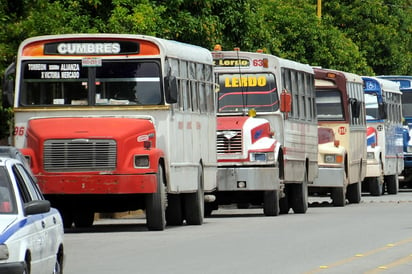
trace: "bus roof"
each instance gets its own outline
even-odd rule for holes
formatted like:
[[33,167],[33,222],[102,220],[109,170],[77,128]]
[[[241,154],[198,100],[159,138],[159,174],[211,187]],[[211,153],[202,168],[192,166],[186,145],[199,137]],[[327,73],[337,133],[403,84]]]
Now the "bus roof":
[[20,57],[24,48],[33,43],[49,42],[58,41],[73,40],[77,42],[80,40],[96,39],[101,40],[107,39],[114,40],[133,40],[137,39],[151,42],[157,45],[164,56],[178,58],[192,61],[196,61],[211,64],[213,61],[210,51],[202,47],[181,42],[144,35],[120,34],[103,33],[97,34],[87,34],[83,33],[79,34],[72,34],[50,35],[31,37],[21,42],[18,53]]
[[[213,51],[212,54],[215,59],[229,59],[227,58],[236,59],[240,59],[244,58],[253,59],[262,59],[266,58],[270,61],[274,63],[274,68],[281,67],[285,67],[293,69],[300,71],[308,72],[313,74],[313,70],[310,65],[301,63],[287,59],[282,58],[277,56],[265,53],[256,52],[238,51]],[[225,70],[229,67],[219,66],[215,66],[215,70],[219,71],[220,70]],[[242,69],[247,67],[240,66]]]
[[412,76],[402,75],[380,75],[382,76],[377,76],[378,78],[390,80],[396,82],[400,84],[400,90],[403,91],[407,91],[405,90],[412,91]]
[[371,91],[369,92],[381,91],[379,90],[385,91],[402,94],[400,90],[399,83],[390,80],[378,78],[379,77],[365,76],[361,76],[364,81],[364,88],[365,92]]
[[[362,77],[361,76],[356,74],[343,71],[336,70],[317,67],[313,67],[315,74],[315,78],[324,78],[320,75],[324,74],[327,75],[328,73],[332,73],[340,76],[346,79],[347,82],[363,83]],[[326,81],[324,84],[326,85]]]

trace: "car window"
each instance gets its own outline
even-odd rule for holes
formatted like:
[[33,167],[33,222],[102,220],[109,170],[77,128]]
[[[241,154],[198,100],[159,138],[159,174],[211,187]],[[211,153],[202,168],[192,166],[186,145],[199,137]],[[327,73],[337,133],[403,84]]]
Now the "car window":
[[20,164],[16,164],[13,168],[13,172],[14,172],[19,184],[19,189],[23,194],[24,192],[24,202],[26,203],[33,200],[40,200],[44,199],[36,184],[31,177],[26,169]]
[[6,170],[3,166],[0,169],[0,214],[13,214],[17,213],[17,209],[15,197],[11,182]]

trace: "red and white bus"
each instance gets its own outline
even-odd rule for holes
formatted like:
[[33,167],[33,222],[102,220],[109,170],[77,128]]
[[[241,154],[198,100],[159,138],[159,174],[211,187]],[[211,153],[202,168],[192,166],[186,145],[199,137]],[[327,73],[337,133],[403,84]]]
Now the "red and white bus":
[[218,95],[217,133],[218,180],[215,203],[208,204],[207,213],[225,204],[236,204],[243,207],[251,205],[262,206],[265,215],[272,216],[287,212],[292,208],[295,213],[306,213],[308,205],[307,185],[317,176],[317,125],[315,105],[314,73],[310,66],[267,54],[238,51],[222,51],[218,46],[213,53],[216,79],[220,87]]
[[367,151],[365,138],[366,138],[365,101],[363,91],[363,81],[361,76],[351,73],[328,69],[314,68],[315,76],[317,116],[319,127],[319,156],[318,160],[319,166],[319,176],[309,188],[310,194],[315,194],[330,195],[334,206],[344,206],[347,198],[350,203],[359,203],[361,200],[361,185],[366,173]]
[[163,230],[166,224],[180,225],[184,222],[196,225],[202,224],[204,213],[204,193],[214,190],[216,186],[216,151],[215,136],[216,132],[213,63],[210,51],[200,47],[148,36],[120,34],[70,34],[36,37],[25,40],[20,46],[15,67],[9,67],[8,74],[15,72],[15,92],[10,88],[6,92],[14,107],[15,118],[14,145],[21,149],[30,160],[33,171],[44,194],[62,213],[66,227],[92,225],[95,212],[116,212],[144,209],[149,230]]

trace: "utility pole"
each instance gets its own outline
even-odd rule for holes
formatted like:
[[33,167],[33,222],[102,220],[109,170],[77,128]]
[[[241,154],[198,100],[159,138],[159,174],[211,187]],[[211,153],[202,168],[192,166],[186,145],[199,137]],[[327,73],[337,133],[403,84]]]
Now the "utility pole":
[[317,0],[317,16],[320,20],[321,19],[322,13],[322,0]]

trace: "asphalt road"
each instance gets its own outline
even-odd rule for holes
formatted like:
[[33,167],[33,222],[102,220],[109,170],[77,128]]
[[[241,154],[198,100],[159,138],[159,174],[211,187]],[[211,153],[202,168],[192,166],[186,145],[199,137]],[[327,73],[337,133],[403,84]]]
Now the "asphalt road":
[[91,274],[154,273],[223,273],[227,274],[260,273],[381,273],[412,273],[412,191],[404,189],[396,195],[385,195],[378,197],[363,196],[361,204],[350,204],[343,207],[333,207],[326,198],[310,197],[310,206],[306,214],[290,214],[273,217],[265,217],[260,208],[244,209],[227,208],[218,210],[200,226],[167,227],[164,232],[147,231],[144,219],[137,214],[131,218],[98,220],[92,228],[81,230],[67,230],[65,234],[66,261],[64,267],[64,274],[85,273]]

